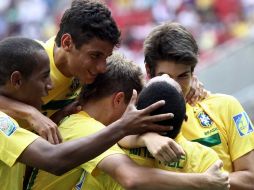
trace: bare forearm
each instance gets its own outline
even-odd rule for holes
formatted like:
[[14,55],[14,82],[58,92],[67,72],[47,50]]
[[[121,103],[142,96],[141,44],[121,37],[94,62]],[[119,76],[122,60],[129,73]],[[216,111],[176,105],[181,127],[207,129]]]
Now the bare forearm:
[[134,175],[136,175],[130,179],[133,179],[128,181],[123,185],[127,189],[140,190],[138,189],[146,190],[151,190],[158,189],[165,190],[163,189],[172,190],[184,190],[189,189],[187,190],[208,189],[203,187],[205,187],[209,186],[208,184],[208,180],[205,178],[203,174],[191,174],[175,173],[156,169],[144,168],[146,169],[142,169],[143,174],[140,173],[141,170],[136,171]]
[[145,143],[144,145],[143,141],[140,140],[140,135],[130,135],[128,136],[127,136],[120,140],[118,143],[121,147],[126,148],[132,148],[145,147]]
[[237,172],[230,173],[229,178],[230,176],[230,190],[254,190],[254,174],[249,171],[235,171]]
[[29,116],[30,118],[31,112],[36,108],[34,108],[31,106],[7,97],[0,95],[0,110],[4,112],[14,118],[19,119],[23,119],[28,120]]
[[119,122],[115,122],[115,123],[108,127],[90,136],[71,141],[56,145],[52,145],[40,138],[27,147],[20,157],[19,161],[25,164],[47,171],[56,175],[60,175],[88,161],[97,156],[109,148],[122,138],[126,133],[122,130]]

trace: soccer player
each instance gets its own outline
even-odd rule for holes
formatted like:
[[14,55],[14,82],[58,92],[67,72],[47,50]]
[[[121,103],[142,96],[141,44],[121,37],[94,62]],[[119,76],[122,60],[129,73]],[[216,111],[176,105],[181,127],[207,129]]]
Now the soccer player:
[[[97,0],[74,0],[70,8],[66,10],[61,20],[60,28],[56,36],[51,38],[45,43],[41,42],[43,46],[46,50],[50,60],[50,76],[52,80],[53,86],[48,95],[43,98],[43,111],[47,116],[51,116],[54,112],[62,108],[73,101],[78,94],[80,87],[79,83],[85,84],[89,84],[93,82],[98,74],[106,71],[106,58],[113,53],[111,52],[119,43],[120,32],[107,7],[101,2]],[[18,120],[20,124],[26,122],[27,124],[21,127],[32,128],[41,136],[52,143],[59,143],[61,138],[55,123],[32,106],[16,101],[5,96],[0,95],[0,110],[1,110]],[[61,112],[60,116],[69,114],[68,109]],[[59,113],[56,117],[55,113],[52,118],[59,118]],[[74,103],[74,108],[69,110],[77,111]]]
[[[159,124],[168,126],[169,125],[174,127],[172,131],[166,133],[165,136],[175,140],[184,150],[185,154],[176,162],[162,162],[155,160],[154,166],[157,167],[168,170],[188,173],[199,172],[203,172],[207,170],[215,161],[219,159],[215,151],[198,143],[187,141],[180,131],[182,123],[186,117],[186,110],[185,101],[182,92],[181,88],[177,82],[165,75],[164,76],[156,77],[150,80],[146,86],[141,92],[138,99],[137,106],[138,109],[142,109],[147,106],[150,105],[159,100],[165,100],[165,105],[157,110],[156,110],[151,114],[166,113],[169,111],[174,114],[174,118],[172,119],[159,122]],[[145,164],[146,160],[154,162],[154,158],[149,154],[146,148],[136,148],[128,151],[129,156],[135,160],[137,159],[138,161],[143,160]],[[146,137],[144,140],[149,144],[150,139]],[[144,143],[143,146],[147,144]],[[142,144],[137,142],[139,144]]]
[[[40,171],[30,178],[35,179],[31,184],[34,184],[31,189],[58,189],[65,190],[73,188],[80,189],[94,189],[94,187],[89,186],[87,181],[89,176],[100,176],[101,172],[108,174],[113,178],[125,189],[156,189],[154,188],[164,189],[227,189],[227,183],[226,176],[219,171],[219,163],[217,163],[204,174],[179,174],[157,169],[147,168],[139,166],[129,159],[119,147],[115,145],[96,158],[59,177],[55,176],[43,171]],[[134,87],[139,92],[142,87],[142,74],[140,69],[135,65],[118,54],[114,54],[108,59],[107,68],[107,72],[98,76],[94,83],[83,87],[80,97],[81,104],[83,105],[83,110],[76,114],[66,117],[60,124],[59,129],[63,137],[64,141],[80,138],[92,134],[96,132],[120,117],[124,112],[131,98],[132,90]],[[111,185],[109,189],[115,189]],[[105,183],[109,183],[108,179]]]
[[[0,189],[5,189],[18,190],[22,189],[22,185],[25,168],[25,164],[45,170],[54,174],[59,175],[91,159],[104,151],[127,134],[129,133],[142,132],[150,128],[150,124],[159,118],[146,115],[155,109],[158,105],[139,111],[134,108],[135,97],[133,95],[133,100],[129,105],[127,109],[129,109],[122,118],[110,126],[110,130],[106,129],[99,132],[88,137],[69,142],[56,145],[52,145],[47,141],[33,133],[19,127],[19,125],[14,119],[3,112],[0,112]],[[0,42],[0,94],[39,109],[42,103],[42,97],[47,96],[48,92],[52,87],[51,80],[49,76],[50,69],[48,56],[43,47],[38,43],[32,40],[25,38],[20,38],[16,37],[6,39]],[[154,129],[157,125],[152,125]]]
[[[215,150],[224,164],[224,169],[230,173],[230,184],[232,190],[238,189],[245,190],[253,189],[254,185],[254,137],[253,126],[248,116],[238,101],[234,97],[222,94],[210,94],[209,97],[199,102],[193,107],[187,104],[187,112],[188,120],[182,124],[182,134],[189,140],[198,142]],[[168,75],[180,84],[185,97],[189,90],[195,66],[198,61],[198,47],[194,38],[184,27],[176,23],[163,23],[152,30],[145,40],[144,45],[144,49],[146,68],[147,73],[150,78],[164,74]],[[153,140],[156,141],[156,135]]]

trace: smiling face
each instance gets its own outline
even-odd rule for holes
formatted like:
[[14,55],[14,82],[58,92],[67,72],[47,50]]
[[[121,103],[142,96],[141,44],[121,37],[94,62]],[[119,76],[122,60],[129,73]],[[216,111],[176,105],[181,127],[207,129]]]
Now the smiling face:
[[94,81],[98,74],[106,72],[106,60],[112,53],[114,46],[114,45],[107,41],[105,41],[95,38],[91,39],[88,43],[84,44],[78,49],[74,46],[73,47],[69,54],[68,61],[68,69],[71,75],[78,78],[83,84],[90,84]]
[[[190,89],[190,86],[192,78],[192,74],[191,67],[190,65],[180,64],[179,63],[177,64],[173,61],[157,61],[155,69],[155,76],[159,76],[165,74],[169,75],[172,78],[177,82],[179,83],[182,89],[184,95],[185,97],[188,93]],[[148,67],[146,67],[148,75],[151,76],[150,73],[150,71]]]
[[15,99],[35,107],[35,108],[40,109],[43,102],[42,101],[42,97],[46,96],[48,95],[48,91],[52,89],[52,85],[50,77],[50,73],[49,60],[47,55],[45,51],[39,51],[34,55],[37,59],[38,63],[34,69],[29,77],[25,78],[21,76],[21,83],[17,91]]

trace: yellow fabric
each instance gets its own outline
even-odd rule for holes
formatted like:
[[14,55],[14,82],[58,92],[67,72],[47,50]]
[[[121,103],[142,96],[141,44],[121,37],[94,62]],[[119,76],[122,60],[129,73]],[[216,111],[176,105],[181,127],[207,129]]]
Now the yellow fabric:
[[224,163],[224,170],[232,173],[232,162],[247,153],[254,149],[254,139],[253,126],[249,118],[238,101],[231,96],[219,94],[213,94],[206,99],[197,104],[195,107],[187,106],[187,112],[188,118],[187,122],[184,122],[182,128],[182,132],[185,138],[189,140],[198,142],[206,146],[210,147],[216,151],[220,158]]
[[13,190],[21,190],[23,185],[23,180],[25,169],[25,165],[20,163],[16,163],[17,158],[18,158],[28,145],[32,143],[38,136],[24,129],[20,128],[17,122],[13,119],[7,115],[0,111],[0,169],[0,189]]
[[[134,161],[140,165],[148,167],[154,167],[175,172],[194,173],[201,173],[205,171],[215,162],[220,159],[219,158],[215,151],[198,143],[189,141],[184,138],[181,133],[175,139],[178,144],[180,144],[184,150],[186,154],[179,162],[174,162],[169,164],[165,164],[158,161],[154,159],[146,148],[138,148],[127,150],[125,150],[127,155]],[[87,174],[86,180],[83,187],[83,190],[89,189],[94,190],[124,190],[121,186],[108,175],[104,173],[100,173],[100,175],[96,175],[92,176]]]
[[[36,189],[40,190],[44,189],[51,190],[68,190],[75,186],[78,182],[82,173],[84,170],[88,173],[92,173],[96,167],[98,163],[106,157],[113,154],[125,154],[118,146],[119,145],[115,145],[97,157],[85,163],[65,174],[61,176],[56,176],[40,170],[35,179],[32,189]],[[90,117],[87,113],[82,111],[77,114],[74,114],[68,117],[63,120],[59,127],[64,142],[83,137],[88,136],[97,132],[105,127],[104,125]],[[81,181],[81,187],[83,182]]]
[[184,150],[186,155],[182,157],[178,162],[168,163],[162,163],[156,160],[156,167],[159,168],[166,170],[177,172],[188,173],[202,173],[206,171],[210,166],[216,162],[219,158],[215,151],[198,143],[189,141],[185,139],[183,135],[180,133],[175,140]]
[[72,77],[70,78],[64,76],[58,69],[55,64],[54,59],[54,47],[55,41],[54,43],[55,38],[54,37],[50,39],[45,43],[39,41],[41,44],[45,49],[49,57],[50,61],[50,76],[53,84],[53,88],[46,97],[43,98],[44,104],[43,109],[44,113],[48,116],[50,116],[56,111],[62,108],[66,105],[71,102],[76,98],[80,91],[80,87],[74,85],[74,80]]

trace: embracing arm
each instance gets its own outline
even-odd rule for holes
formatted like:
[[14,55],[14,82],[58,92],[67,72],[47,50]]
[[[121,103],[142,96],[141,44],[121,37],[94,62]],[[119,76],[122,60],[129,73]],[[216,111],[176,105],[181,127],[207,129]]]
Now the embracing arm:
[[131,148],[146,147],[153,157],[162,162],[167,162],[178,161],[185,153],[181,146],[178,144],[172,139],[168,137],[162,136],[157,133],[150,132],[140,135],[133,135],[127,136],[120,140],[118,143],[120,146],[128,149]]
[[128,189],[143,189],[141,190],[151,189],[184,190],[190,190],[195,189],[210,190],[214,189],[221,190],[228,189],[228,178],[227,174],[222,174],[219,170],[222,164],[218,162],[213,166],[206,173],[200,174],[192,174],[176,173],[158,169],[142,167],[136,164],[125,155],[115,154],[105,158],[99,163],[97,167],[107,173],[117,181],[123,188]]
[[61,141],[61,137],[56,124],[51,120],[47,117],[43,115],[40,111],[35,108],[34,107],[4,96],[0,95],[0,110],[7,114],[16,119],[25,120],[27,121],[29,125],[28,127],[33,130],[37,132],[39,135],[53,144],[57,144]]
[[234,170],[229,176],[230,178],[230,186],[231,186],[230,190],[253,190],[254,188],[254,152],[252,149],[252,151],[239,158],[233,162]]
[[28,146],[23,152],[18,159],[18,161],[30,166],[38,168],[54,174],[56,175],[60,175],[88,161],[97,156],[109,148],[119,140],[124,134],[121,130],[117,130],[118,126],[114,125],[114,127],[106,128],[93,135],[75,140],[66,142],[61,144],[53,145],[49,143],[40,137]]
[[151,112],[164,104],[163,102],[157,102],[142,110],[137,110],[135,107],[136,93],[135,93],[125,112],[121,118],[107,127],[90,136],[71,141],[56,145],[52,145],[40,138],[36,140],[26,148],[19,158],[18,162],[19,161],[28,165],[42,169],[55,174],[61,174],[97,156],[109,148],[116,143],[122,138],[127,135],[147,132],[148,131],[155,131],[160,132],[167,131],[168,127],[156,125],[154,122],[167,119],[171,117],[171,114],[165,114],[150,116],[150,112]]

